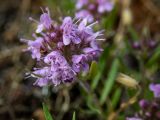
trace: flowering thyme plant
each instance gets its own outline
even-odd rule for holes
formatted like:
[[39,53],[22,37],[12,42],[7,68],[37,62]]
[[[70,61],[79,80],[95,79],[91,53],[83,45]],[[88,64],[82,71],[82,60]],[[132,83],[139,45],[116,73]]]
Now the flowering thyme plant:
[[84,72],[88,72],[91,61],[96,60],[97,60],[102,50],[99,46],[97,40],[101,40],[103,39],[99,38],[102,34],[102,31],[94,32],[92,28],[93,25],[97,23],[98,22],[95,22],[89,25],[87,23],[87,19],[78,20],[76,21],[74,20],[70,17],[65,17],[61,25],[58,25],[51,19],[49,10],[46,8],[45,13],[43,10],[43,14],[40,17],[40,21],[37,21],[32,18],[29,19],[38,23],[37,28],[33,34],[34,39],[36,40],[32,40],[20,39],[24,42],[26,42],[28,46],[27,51],[31,51],[32,58],[36,60],[40,67],[36,68],[35,67],[32,75],[37,78],[37,81],[34,83],[39,86],[44,86],[49,84],[58,85],[61,83],[71,82],[77,79],[78,78],[76,76],[80,73]]

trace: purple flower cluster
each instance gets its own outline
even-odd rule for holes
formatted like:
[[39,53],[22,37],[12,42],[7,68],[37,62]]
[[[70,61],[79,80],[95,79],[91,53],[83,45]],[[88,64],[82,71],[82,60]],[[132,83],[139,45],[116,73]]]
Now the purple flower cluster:
[[76,13],[76,17],[78,18],[82,18],[82,19],[87,17],[87,18],[89,22],[93,22],[94,18],[96,18],[101,17],[98,15],[101,15],[105,13],[105,12],[109,12],[113,9],[114,5],[112,1],[110,0],[92,0],[94,1],[88,0],[77,0],[76,7],[76,9],[79,11]]
[[160,105],[159,101],[154,100],[150,101],[146,100],[147,99],[142,99],[141,101],[140,99],[139,105],[141,109],[141,113],[138,115],[142,117],[141,118],[149,120],[149,119],[153,119],[157,120],[160,119]]
[[153,50],[158,46],[158,42],[157,41],[152,39],[145,40],[141,39],[143,40],[135,41],[131,43],[133,48],[139,50],[143,50],[144,49],[149,51],[149,52]]
[[78,74],[82,72],[88,72],[90,63],[94,60],[97,60],[102,50],[99,46],[97,40],[102,40],[99,38],[102,34],[102,31],[94,32],[92,28],[97,22],[93,23],[89,25],[87,23],[87,19],[80,20],[76,21],[74,19],[73,21],[71,17],[65,17],[62,23],[62,25],[58,25],[51,19],[50,14],[48,9],[45,9],[45,13],[43,9],[43,13],[40,17],[40,21],[37,21],[31,18],[29,19],[38,23],[37,28],[33,34],[34,40],[31,40],[21,39],[22,41],[27,43],[28,46],[27,51],[30,51],[33,59],[35,59],[39,65],[38,68],[34,68],[32,75],[33,76],[37,78],[36,85],[43,86],[50,84],[59,85],[60,83],[64,83],[71,82],[75,80],[76,80],[77,73]]
[[150,101],[145,99],[141,99],[139,102],[139,107],[140,105],[141,110],[137,115],[136,117],[127,118],[127,120],[153,120],[151,119],[155,120],[159,120],[160,118],[160,84],[150,84],[149,89],[150,87],[151,92],[152,90],[154,94],[154,98]]

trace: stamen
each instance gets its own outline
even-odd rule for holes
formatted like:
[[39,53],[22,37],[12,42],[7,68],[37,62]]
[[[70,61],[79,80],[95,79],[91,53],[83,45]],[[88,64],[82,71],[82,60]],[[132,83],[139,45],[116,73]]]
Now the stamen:
[[31,73],[30,72],[26,72],[28,73],[25,73],[25,79],[27,79],[31,77]]
[[31,77],[40,78],[43,76],[35,74],[34,73],[30,73],[30,75]]
[[29,20],[37,23],[38,25],[39,23],[39,22],[31,17],[29,17]]
[[50,16],[50,12],[48,7],[45,8],[49,16]]
[[72,19],[73,22],[78,19],[75,17]]
[[107,39],[97,39],[95,40],[101,41],[105,41]]
[[42,7],[40,7],[41,11],[44,13],[45,13]]
[[25,76],[25,78],[23,79],[27,79],[33,76]]
[[103,36],[105,34],[100,34],[97,36]]
[[38,33],[44,37],[47,35],[43,32]]
[[97,21],[93,23],[87,26],[87,27],[91,27],[98,23],[98,21]]
[[74,24],[76,24],[83,19],[81,19],[81,18],[77,20]]
[[21,38],[20,41],[26,43],[28,43],[28,41],[31,41],[23,38]]

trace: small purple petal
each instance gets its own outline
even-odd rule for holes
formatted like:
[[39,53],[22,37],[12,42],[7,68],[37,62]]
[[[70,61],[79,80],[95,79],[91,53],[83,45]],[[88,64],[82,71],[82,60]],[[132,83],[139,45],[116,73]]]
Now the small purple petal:
[[82,60],[85,60],[85,55],[83,54],[81,55],[73,55],[72,58],[72,62],[74,63],[78,63]]
[[152,92],[153,90],[154,92],[155,86],[154,84],[150,84],[149,87],[149,88]]
[[81,68],[79,64],[73,64],[72,67],[73,70],[78,73],[78,71],[79,73]]
[[48,80],[45,78],[40,78],[38,79],[37,80],[34,84],[35,85],[41,86],[39,87],[46,86],[48,84]]
[[82,71],[88,72],[89,70],[89,65],[87,63],[83,63],[85,64],[82,64]]
[[149,89],[150,87],[150,89],[154,94],[155,98],[160,98],[160,84],[150,84]]
[[44,25],[46,27],[44,28],[50,29],[51,25],[52,25],[52,21],[50,17],[47,13],[43,13],[40,17],[40,23]]
[[95,51],[93,48],[84,48],[83,51],[85,53],[89,53]]
[[44,76],[48,74],[49,70],[49,68],[47,67],[42,68],[44,69],[39,69],[34,71],[33,73],[40,76]]
[[62,28],[66,27],[67,28],[71,26],[72,26],[73,22],[71,17],[65,17],[63,21]]
[[83,71],[86,72],[89,70],[89,66],[87,62],[86,56],[83,54],[79,55],[73,55],[72,58],[73,65],[72,66],[73,70],[75,70],[77,72]]
[[57,46],[59,49],[63,48],[64,45],[63,42],[59,42],[58,41]]
[[76,44],[80,44],[81,43],[81,39],[77,37],[78,38],[74,37],[76,38],[72,38],[72,42]]
[[44,25],[42,24],[40,24],[37,26],[36,33],[39,33],[43,31],[44,29]]
[[63,35],[63,41],[64,45],[69,45],[71,41],[69,37],[67,35]]

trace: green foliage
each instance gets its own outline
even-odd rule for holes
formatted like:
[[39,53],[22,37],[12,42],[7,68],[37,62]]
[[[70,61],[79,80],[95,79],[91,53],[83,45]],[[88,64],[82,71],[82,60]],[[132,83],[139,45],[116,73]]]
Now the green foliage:
[[104,51],[100,59],[98,64],[98,68],[96,69],[98,69],[96,75],[92,81],[91,88],[94,90],[96,88],[101,77],[105,68],[106,63],[106,59],[109,55],[110,50],[109,47],[106,47],[104,50]]
[[122,92],[120,88],[117,88],[114,93],[111,101],[112,103],[112,108],[114,109],[117,105],[120,99],[121,94]]
[[45,117],[46,120],[53,120],[53,119],[50,113],[46,104],[44,102],[43,105],[43,109]]
[[92,104],[95,102],[93,102],[95,98],[91,95],[88,95],[87,100],[87,105],[92,112],[97,114],[101,114],[101,113],[100,109],[95,105],[97,104]]
[[93,61],[91,64],[90,70],[88,75],[88,79],[92,79],[90,80],[94,79],[98,72],[98,66],[96,61]]
[[72,118],[72,120],[76,120],[76,113],[74,111]]
[[112,30],[115,24],[117,18],[118,10],[117,5],[111,12],[111,14],[110,12],[108,16],[103,18],[102,21],[103,27],[104,27],[108,30]]
[[156,62],[157,64],[160,58],[160,46],[157,48],[156,49],[153,55],[152,56],[149,60],[147,64],[148,67],[152,67],[150,66],[155,65]]
[[128,30],[130,34],[132,39],[136,41],[140,39],[139,38],[138,34],[135,29],[131,26],[128,28]]
[[116,75],[117,75],[119,63],[118,59],[116,58],[113,62],[111,68],[110,73],[109,71],[108,77],[109,78],[105,79],[104,87],[102,91],[102,93],[100,99],[100,103],[103,104],[105,103],[103,102],[105,102],[107,97],[109,94],[111,90],[113,85],[114,85]]

